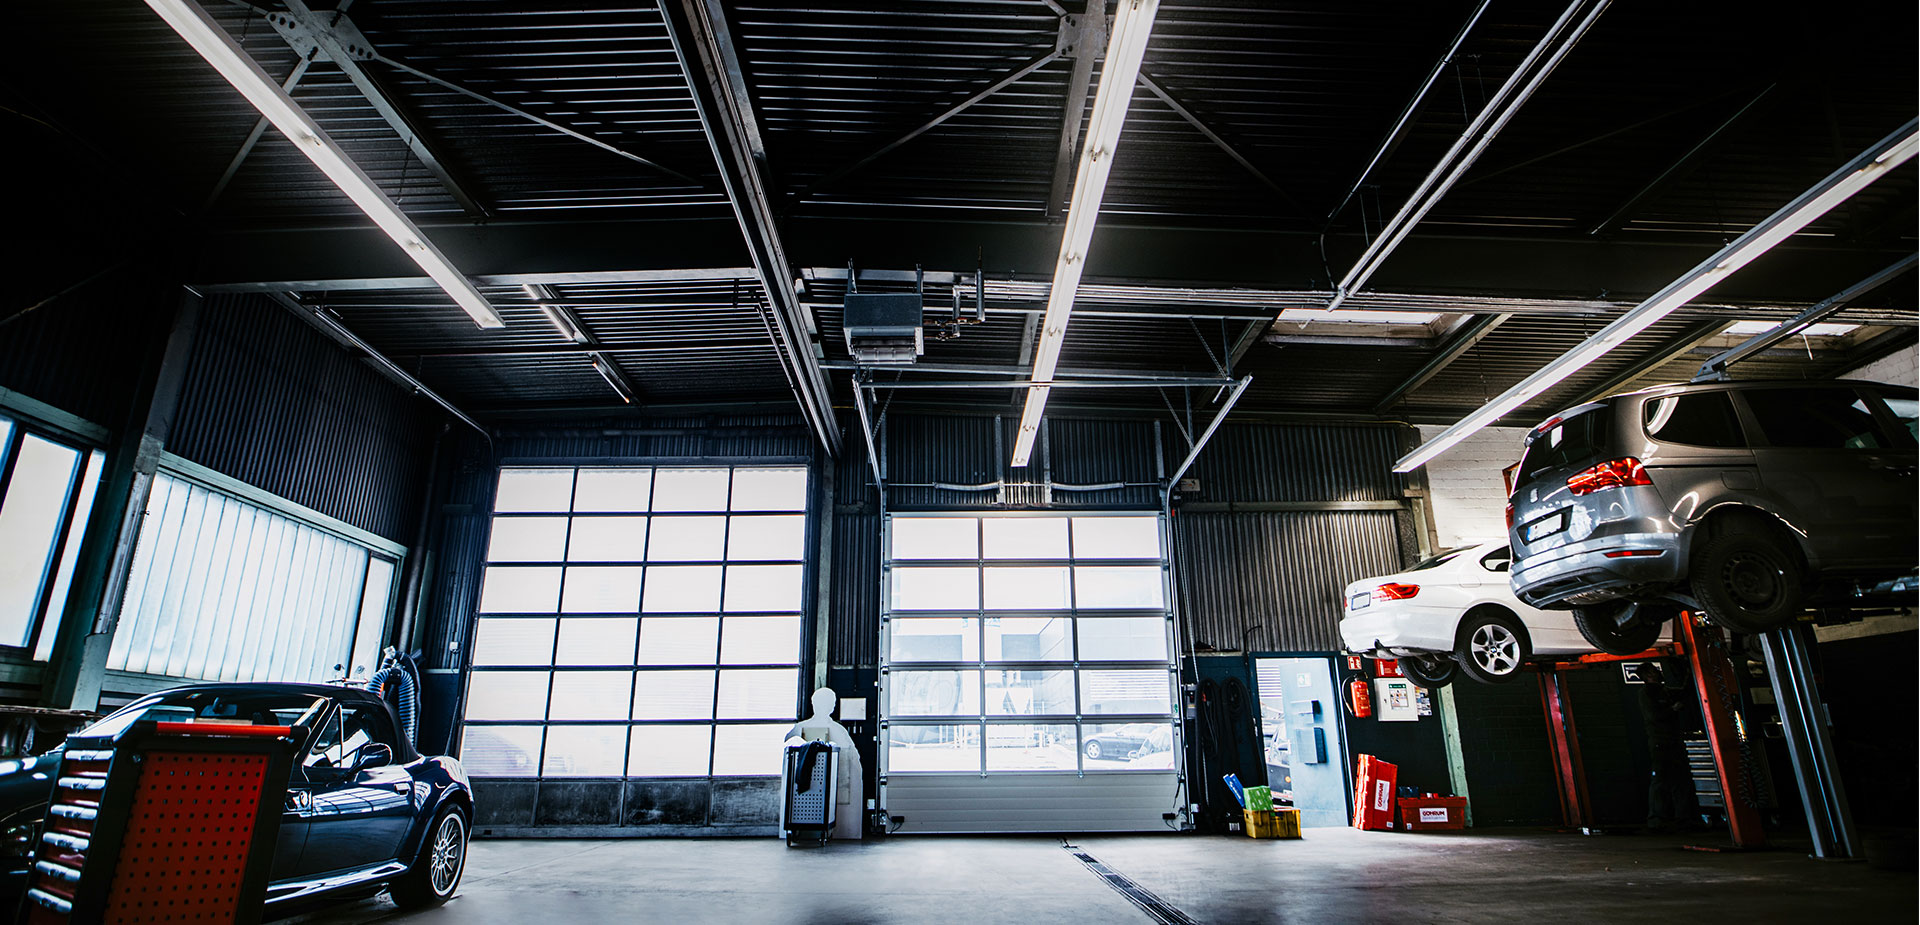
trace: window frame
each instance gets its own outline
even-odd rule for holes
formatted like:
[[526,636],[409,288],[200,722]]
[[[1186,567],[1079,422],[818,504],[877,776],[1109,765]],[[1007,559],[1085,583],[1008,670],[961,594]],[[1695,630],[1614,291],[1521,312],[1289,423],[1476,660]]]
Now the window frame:
[[35,661],[48,660],[73,589],[71,583],[92,512],[99,502],[98,490],[103,480],[104,451],[97,441],[82,439],[67,429],[52,427],[8,407],[0,406],[0,419],[11,425],[0,445],[0,507],[8,496],[26,437],[31,436],[76,452],[55,532],[42,565],[39,582],[28,618],[29,628],[23,645],[0,642],[0,651]]
[[[1852,384],[1832,385],[1809,383],[1805,385],[1752,387],[1729,390],[1730,394],[1737,394],[1736,409],[1749,436],[1748,446],[1752,449],[1797,452],[1864,454],[1892,452],[1903,448],[1891,446],[1895,433],[1904,432],[1905,428],[1889,428],[1891,412],[1886,410],[1877,391],[1858,387]],[[1764,392],[1789,392],[1802,391],[1846,392],[1865,405],[1876,439],[1886,445],[1871,447],[1800,446],[1776,443],[1767,431],[1761,415],[1750,400],[1753,395]]]

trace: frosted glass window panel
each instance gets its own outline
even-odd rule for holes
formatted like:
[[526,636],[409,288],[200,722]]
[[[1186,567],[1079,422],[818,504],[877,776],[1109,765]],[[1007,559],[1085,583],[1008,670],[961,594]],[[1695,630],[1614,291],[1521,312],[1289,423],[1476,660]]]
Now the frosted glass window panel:
[[783,759],[785,734],[792,724],[784,722],[768,724],[728,724],[714,727],[713,766],[713,776],[778,776]]
[[889,621],[890,639],[890,661],[895,662],[977,662],[980,657],[980,620],[974,617],[896,618]]
[[1074,570],[1077,607],[1081,609],[1165,609],[1165,599],[1162,572],[1158,566],[1114,567],[1077,566]]
[[644,560],[648,534],[648,518],[641,516],[596,516],[572,518],[566,558],[574,562],[638,562]]
[[716,679],[714,670],[695,670],[644,671],[636,673],[632,712],[634,720],[711,720],[714,714]]
[[641,725],[632,727],[627,772],[628,777],[705,777],[709,772],[713,727],[706,725]]
[[991,567],[983,569],[984,603],[988,610],[1041,610],[1066,609],[1072,605],[1068,568],[1044,566],[1040,567]]
[[549,680],[549,671],[472,671],[470,676],[465,718],[469,720],[541,720],[545,718]]
[[727,537],[727,558],[734,561],[751,560],[780,560],[797,561],[805,558],[806,519],[803,515],[760,515],[756,516],[736,516],[731,519]]
[[655,517],[652,522],[652,540],[648,548],[648,560],[653,561],[718,561],[724,558],[726,545],[727,518],[722,516],[707,517]]
[[633,688],[633,671],[565,671],[554,673],[548,718],[552,720],[623,720],[629,715],[629,696]]
[[636,566],[571,566],[566,571],[565,589],[562,601],[562,611],[569,613],[635,613],[640,602],[643,568]]
[[6,497],[0,503],[0,644],[23,646],[29,643],[44,591],[50,577],[80,459],[80,451],[28,434],[23,437]]
[[585,468],[578,471],[573,510],[577,512],[618,513],[635,513],[648,511],[653,472],[646,468]]
[[625,666],[633,664],[639,622],[637,618],[595,617],[561,619],[553,664],[560,666],[593,666],[612,665]]
[[949,517],[901,517],[893,518],[890,531],[892,557],[898,559],[977,559],[979,555],[979,521],[975,518]]
[[977,610],[980,602],[979,570],[972,568],[940,567],[894,567],[892,571],[892,610]]
[[803,468],[736,468],[733,472],[731,507],[733,511],[804,511],[807,505],[807,470]]
[[721,719],[796,719],[799,677],[797,668],[772,668],[768,669],[722,669],[720,674],[716,716]]
[[1083,670],[1080,674],[1081,698],[1081,713],[1088,715],[1138,714],[1165,715],[1171,712],[1170,674],[1166,669],[1115,670]]
[[1079,769],[1076,728],[1072,723],[1062,724],[988,724],[985,728],[985,756],[987,771],[1075,771]]
[[465,770],[473,776],[533,777],[538,775],[543,726],[534,725],[500,726],[488,725],[469,725],[464,728],[460,759]]
[[1167,621],[1160,617],[1083,617],[1077,621],[1079,640],[1079,657],[1081,661],[1164,661],[1168,659]]
[[638,665],[712,665],[716,663],[719,631],[719,617],[648,617],[642,619],[641,627]]
[[487,558],[489,562],[559,562],[565,557],[567,547],[568,517],[554,517],[516,516],[512,517],[495,517],[492,522]]
[[1068,557],[1068,522],[1066,518],[1052,517],[983,517],[982,522],[983,557],[988,558],[1045,558],[1064,559]]
[[1048,661],[1073,661],[1072,619],[1064,615],[1049,617],[994,617],[986,620],[986,660],[991,661],[1023,662]]
[[982,753],[981,726],[977,723],[961,725],[891,725],[887,731],[886,740],[889,773],[936,772],[976,772],[981,769]]
[[731,616],[723,618],[721,637],[721,664],[796,664],[799,658],[802,629],[801,617],[797,615],[779,616]]
[[494,507],[495,512],[565,512],[570,509],[573,491],[574,469],[557,468],[553,469],[501,469]]
[[1159,518],[1155,517],[1077,517],[1072,519],[1073,552],[1076,559],[1117,558],[1159,559],[1161,555]]
[[727,510],[729,483],[729,469],[664,468],[655,470],[652,511],[661,512],[723,512]]
[[986,671],[985,703],[987,716],[1030,715],[1071,715],[1075,714],[1073,671],[1069,669],[1043,671],[1014,669],[1000,670],[990,668]]
[[[100,474],[105,462],[105,454],[97,449],[89,454],[79,493],[74,504],[74,518],[60,556],[60,565],[48,598],[49,604],[45,609],[47,616],[35,646],[34,659],[44,662],[50,660],[54,643],[58,634],[54,629],[58,624],[57,615],[61,613],[67,600],[80,549],[85,539],[87,523],[100,482]],[[4,443],[4,434],[0,434],[0,443]]]
[[570,725],[548,727],[542,773],[546,777],[621,777],[627,750],[627,727],[623,725]]
[[349,677],[365,678],[378,669],[381,650],[386,641],[387,618],[390,611],[396,562],[379,557],[369,557],[353,645],[353,652],[347,671]]
[[556,622],[550,618],[513,618],[483,617],[478,620],[472,654],[472,665],[482,667],[505,666],[547,666],[552,660]]
[[1174,766],[1174,742],[1171,723],[1109,723],[1084,725],[1080,734],[1084,770],[1171,770]]
[[977,670],[894,670],[887,675],[889,712],[893,716],[977,716],[981,714],[980,703],[981,672]]
[[799,565],[735,565],[727,568],[724,610],[728,612],[780,612],[801,610],[803,599],[803,567]]
[[554,567],[495,566],[485,569],[479,613],[554,613],[559,604],[562,568]]
[[12,421],[6,418],[0,417],[0,465],[4,465],[11,445],[11,437],[14,426]]
[[711,613],[720,610],[722,566],[657,566],[648,568],[641,611],[648,613]]

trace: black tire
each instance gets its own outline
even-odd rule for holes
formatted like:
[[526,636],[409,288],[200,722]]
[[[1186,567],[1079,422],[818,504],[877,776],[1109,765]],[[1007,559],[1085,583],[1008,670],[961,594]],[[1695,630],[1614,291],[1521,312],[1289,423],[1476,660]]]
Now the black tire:
[[1509,683],[1520,674],[1522,666],[1531,656],[1530,643],[1524,628],[1516,617],[1503,609],[1484,609],[1469,613],[1462,621],[1458,631],[1455,660],[1460,671],[1474,681],[1485,684]]
[[440,808],[436,814],[413,864],[403,876],[390,884],[390,891],[395,904],[403,909],[414,909],[443,904],[457,892],[467,856],[468,826],[466,816],[456,806],[448,805]]
[[1086,758],[1093,760],[1099,760],[1102,754],[1102,749],[1100,743],[1096,741],[1090,741],[1085,744],[1084,751]]
[[1601,652],[1614,655],[1631,655],[1646,651],[1657,643],[1667,621],[1678,614],[1678,608],[1670,605],[1637,603],[1621,600],[1604,604],[1574,608],[1573,615],[1576,626],[1583,638]]
[[1736,532],[1726,531],[1710,538],[1698,548],[1690,565],[1690,582],[1694,595],[1706,609],[1708,620],[1735,633],[1759,634],[1789,625],[1805,608],[1805,594],[1797,558],[1775,536],[1757,531]]
[[1457,663],[1449,655],[1433,655],[1429,656],[1408,656],[1399,659],[1400,670],[1405,677],[1424,689],[1432,690],[1440,688],[1452,683],[1457,673]]

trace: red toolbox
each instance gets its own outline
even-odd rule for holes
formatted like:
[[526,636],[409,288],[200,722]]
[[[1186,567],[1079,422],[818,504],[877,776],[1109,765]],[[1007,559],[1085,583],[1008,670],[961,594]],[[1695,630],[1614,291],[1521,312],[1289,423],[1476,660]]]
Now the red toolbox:
[[1400,828],[1409,831],[1461,830],[1465,828],[1466,798],[1454,796],[1425,796],[1398,799]]
[[1361,755],[1356,776],[1355,807],[1353,826],[1365,830],[1389,830],[1393,828],[1395,811],[1394,798],[1397,779],[1397,766],[1370,755]]

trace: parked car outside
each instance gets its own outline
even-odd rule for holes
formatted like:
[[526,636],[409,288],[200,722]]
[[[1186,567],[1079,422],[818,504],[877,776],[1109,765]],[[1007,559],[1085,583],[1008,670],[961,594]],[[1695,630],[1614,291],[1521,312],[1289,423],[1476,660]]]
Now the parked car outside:
[[1792,382],[1744,381],[1660,386],[1581,405],[1555,415],[1529,433],[1510,501],[1510,539],[1516,558],[1511,578],[1518,599],[1544,609],[1570,609],[1585,638],[1606,652],[1638,651],[1682,608],[1735,632],[1759,633],[1785,626],[1808,608],[1911,603],[1916,567],[1916,390],[1857,381]]
[[1508,583],[1510,552],[1505,542],[1447,549],[1399,573],[1360,580],[1346,586],[1340,631],[1346,648],[1355,654],[1398,659],[1404,675],[1428,689],[1451,683],[1457,669],[1479,683],[1502,683],[1517,676],[1526,662],[1537,657],[1586,654],[1595,650],[1579,634],[1569,613],[1537,609],[1515,598]]
[[1149,746],[1150,739],[1155,730],[1164,727],[1151,723],[1130,723],[1113,730],[1085,737],[1082,745],[1083,751],[1087,759],[1124,760],[1134,758]]
[[[266,897],[268,916],[288,915],[322,902],[371,895],[385,886],[403,909],[438,904],[455,894],[463,871],[473,803],[468,778],[456,758],[420,755],[397,729],[391,708],[378,696],[361,689],[320,684],[248,683],[194,685],[149,695],[104,718],[75,735],[117,735],[141,719],[291,725],[302,744],[284,802]],[[40,757],[0,763],[0,900],[20,904],[64,746]]]

